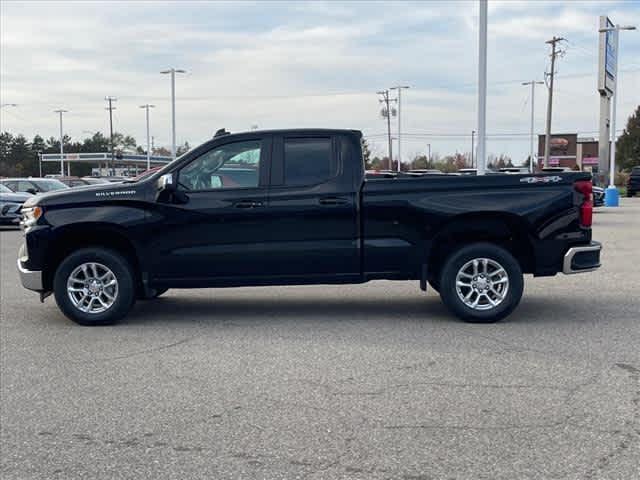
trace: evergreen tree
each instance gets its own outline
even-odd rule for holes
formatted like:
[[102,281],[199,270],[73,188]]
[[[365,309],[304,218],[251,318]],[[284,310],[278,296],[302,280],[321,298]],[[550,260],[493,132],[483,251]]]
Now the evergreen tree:
[[640,105],[638,105],[633,113],[629,118],[625,129],[616,142],[616,163],[624,170],[629,170],[634,166],[640,165]]

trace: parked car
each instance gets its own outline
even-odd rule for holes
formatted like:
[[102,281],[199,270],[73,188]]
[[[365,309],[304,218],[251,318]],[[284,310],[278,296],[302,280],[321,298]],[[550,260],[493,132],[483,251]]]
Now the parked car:
[[366,170],[365,174],[366,178],[395,178],[397,175],[397,173],[387,170]]
[[72,177],[58,177],[57,179],[66,185],[72,188],[75,187],[90,185],[91,183],[86,180],[82,178],[76,177],[70,176]]
[[17,225],[20,220],[20,210],[24,202],[33,195],[26,193],[18,193],[14,192],[4,185],[0,183],[0,224],[5,225]]
[[147,177],[152,174],[156,172],[162,168],[162,166],[156,166],[158,167],[153,167],[147,170],[132,178],[132,180],[137,181]]
[[34,178],[30,177],[28,178],[9,178],[0,180],[0,183],[4,185],[12,191],[15,192],[20,192],[34,194],[54,191],[68,189],[69,187],[57,179],[51,178]]
[[105,184],[112,183],[100,177],[96,177],[86,176],[87,177],[82,177],[82,181],[83,179],[87,184],[94,185]]
[[415,176],[432,175],[441,175],[445,174],[441,171],[437,169],[414,169],[406,172],[406,174]]
[[627,194],[626,192],[627,197],[633,197],[636,193],[640,192],[640,166],[636,166],[632,168],[627,184]]
[[604,206],[605,200],[605,189],[598,187],[594,185],[592,191],[593,189],[593,201],[594,207],[597,207]]
[[[517,307],[523,292],[523,274],[542,276],[587,272],[599,268],[601,244],[592,240],[592,185],[589,173],[464,176],[438,176],[365,178],[360,132],[353,130],[302,129],[248,132],[217,137],[192,150],[154,174],[139,181],[54,192],[29,198],[22,209],[25,241],[19,253],[18,268],[23,286],[45,297],[52,292],[60,309],[71,319],[83,325],[111,324],[126,315],[137,298],[154,298],[170,288],[230,287],[268,285],[362,283],[377,279],[418,281],[425,291],[429,282],[452,313],[469,322],[491,322],[504,318]],[[219,177],[234,168],[253,169],[252,184],[227,187]]]

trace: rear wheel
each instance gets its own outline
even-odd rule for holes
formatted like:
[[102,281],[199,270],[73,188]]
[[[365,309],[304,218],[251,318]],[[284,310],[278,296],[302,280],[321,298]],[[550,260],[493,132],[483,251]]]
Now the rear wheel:
[[54,279],[54,293],[58,306],[67,317],[79,324],[88,326],[107,325],[115,323],[129,312],[135,300],[135,286],[132,270],[127,260],[117,252],[97,247],[82,249],[72,253],[62,261],[56,271]]
[[506,250],[496,245],[488,243],[477,243],[463,247],[448,258],[442,269],[440,279],[440,294],[443,301],[450,311],[460,318],[468,322],[485,323],[494,322],[505,318],[517,307],[522,295],[524,282],[520,266],[516,259]]

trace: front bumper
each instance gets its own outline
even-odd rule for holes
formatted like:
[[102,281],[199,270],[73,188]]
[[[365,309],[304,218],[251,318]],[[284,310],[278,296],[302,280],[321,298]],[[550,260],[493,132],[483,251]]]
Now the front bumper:
[[587,272],[595,270],[601,266],[600,259],[600,255],[602,248],[601,243],[593,241],[588,245],[572,247],[571,246],[564,256],[563,265],[563,274],[571,274]]
[[29,270],[23,266],[23,260],[27,258],[25,254],[24,244],[20,249],[20,250],[17,262],[17,267],[19,274],[21,283],[24,288],[35,291],[44,291],[43,275],[42,271],[36,270]]

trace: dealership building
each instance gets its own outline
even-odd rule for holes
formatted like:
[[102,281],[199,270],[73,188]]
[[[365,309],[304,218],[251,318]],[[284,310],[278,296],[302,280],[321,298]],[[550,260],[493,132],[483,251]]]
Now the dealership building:
[[[549,166],[567,167],[573,169],[578,169],[583,171],[596,172],[598,167],[598,141],[592,137],[581,137],[575,133],[570,134],[555,134],[551,135],[550,145]],[[545,144],[545,135],[539,135],[538,144],[538,167],[541,168],[543,163]]]

